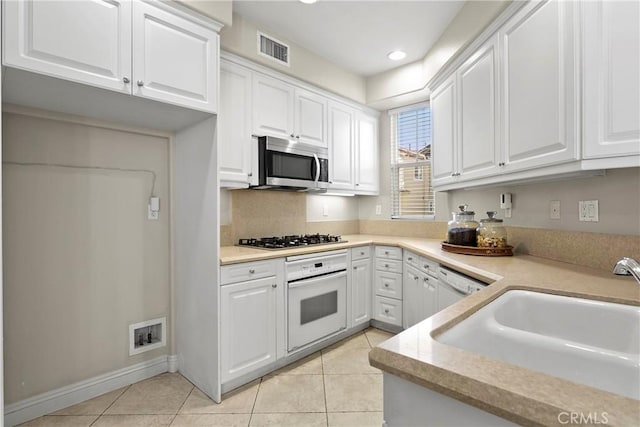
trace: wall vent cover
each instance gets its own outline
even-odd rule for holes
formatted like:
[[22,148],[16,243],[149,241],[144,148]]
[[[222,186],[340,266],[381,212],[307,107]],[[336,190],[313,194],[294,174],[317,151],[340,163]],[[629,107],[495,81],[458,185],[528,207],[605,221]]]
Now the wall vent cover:
[[257,33],[258,45],[258,53],[271,59],[281,64],[288,66],[290,65],[290,50],[289,46],[272,37],[260,32]]

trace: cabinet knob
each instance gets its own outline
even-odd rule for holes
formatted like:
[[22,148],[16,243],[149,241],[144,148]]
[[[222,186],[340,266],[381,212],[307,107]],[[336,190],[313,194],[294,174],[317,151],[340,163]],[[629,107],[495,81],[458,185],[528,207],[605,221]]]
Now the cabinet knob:
[[414,259],[412,257],[408,257],[408,261],[412,261]]
[[126,84],[130,83],[130,79],[129,78],[125,76],[124,78],[123,76],[123,82]]
[[385,251],[385,253],[384,251],[385,255],[389,255],[389,251]]
[[252,174],[251,172],[247,174],[249,176],[247,177],[252,177],[253,176],[253,172]]
[[390,286],[388,285],[390,284],[386,283],[384,284],[385,288],[388,288]]
[[250,269],[249,272],[250,274],[254,274],[255,273],[255,269]]
[[300,135],[296,135],[295,137],[296,139],[300,139]]
[[272,284],[272,288],[277,288],[277,284]]
[[144,82],[142,80],[138,80],[137,82],[137,86],[141,87],[144,86]]
[[353,267],[354,270],[357,270],[357,267]]
[[416,276],[414,276],[414,280],[418,281],[416,280],[420,279]]
[[358,186],[361,184],[357,183],[354,185]]
[[360,255],[363,256],[365,255],[365,252],[360,252]]
[[294,138],[295,136],[292,132],[290,135],[291,138]]
[[503,166],[506,164],[504,162],[500,162],[499,164],[498,162],[498,166]]
[[429,280],[428,276],[427,278],[426,276],[424,279],[424,282],[428,282]]
[[424,268],[428,270],[429,268],[430,270],[430,267],[427,263],[426,265],[425,263]]
[[386,315],[387,314],[389,313],[389,309],[385,309],[384,311]]
[[389,264],[385,264],[384,266],[385,268],[389,268]]

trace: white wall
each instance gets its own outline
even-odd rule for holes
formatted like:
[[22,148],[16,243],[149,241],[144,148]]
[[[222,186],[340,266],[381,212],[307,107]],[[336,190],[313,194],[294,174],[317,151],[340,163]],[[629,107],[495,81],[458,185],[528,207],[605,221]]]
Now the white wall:
[[128,353],[128,324],[165,316],[170,325],[169,157],[169,141],[166,137],[152,136],[96,126],[8,113],[3,115],[3,161],[37,162],[152,170],[157,174],[155,193],[161,200],[160,220],[147,221],[147,207],[152,179],[150,173],[104,170],[93,170],[3,164],[3,227],[4,261],[5,378],[4,387],[6,403],[11,403],[82,380],[129,366],[167,353],[170,346],[131,357]]
[[[456,210],[458,205],[466,203],[476,212],[476,220],[486,217],[486,210],[497,210],[499,217],[504,218],[504,211],[499,209],[499,195],[504,192],[510,192],[513,196],[512,218],[504,219],[506,225],[588,232],[640,235],[640,168],[609,169],[604,176],[575,179],[473,190],[457,190],[449,193],[448,211]],[[578,204],[579,200],[599,200],[599,222],[579,222],[578,217]],[[561,218],[556,220],[549,219],[549,204],[550,200],[559,200],[561,204]]]
[[[277,33],[264,28],[259,28],[253,23],[234,13],[232,26],[223,28],[220,34],[221,49],[228,51],[302,80],[360,103],[364,103],[366,99],[366,90],[364,77],[349,72],[327,60],[318,56],[301,46],[291,42],[284,38],[280,37]],[[257,53],[257,33],[258,29],[290,46],[291,51],[289,67],[277,63]]]
[[176,0],[193,9],[218,21],[226,26],[232,25],[232,0]]
[[[306,217],[308,222],[323,221],[336,221],[357,220],[359,216],[359,206],[358,199],[354,197],[318,195],[308,195],[306,201]],[[326,211],[327,215],[323,215]]]

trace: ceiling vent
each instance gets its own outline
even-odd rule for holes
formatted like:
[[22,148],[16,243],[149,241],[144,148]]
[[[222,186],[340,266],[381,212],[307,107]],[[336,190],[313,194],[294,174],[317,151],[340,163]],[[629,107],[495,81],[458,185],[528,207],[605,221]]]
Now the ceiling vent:
[[289,66],[290,64],[289,46],[277,40],[272,37],[258,31],[258,53],[264,56],[268,57],[277,62],[284,65]]

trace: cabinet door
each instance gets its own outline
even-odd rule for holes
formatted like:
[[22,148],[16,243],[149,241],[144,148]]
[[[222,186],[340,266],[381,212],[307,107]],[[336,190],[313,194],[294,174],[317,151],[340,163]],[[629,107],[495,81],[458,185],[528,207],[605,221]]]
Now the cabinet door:
[[223,383],[276,361],[277,342],[276,329],[278,285],[275,277],[271,277],[232,285],[221,286],[221,353],[222,379]]
[[456,146],[455,111],[455,76],[453,76],[432,92],[431,96],[432,130],[433,186],[449,183],[454,181],[456,172],[455,155]]
[[251,126],[250,122],[251,114],[251,94],[252,74],[249,70],[234,64],[222,61],[220,75],[220,106],[218,116],[218,143],[220,182],[221,187],[244,187],[248,186],[252,154]]
[[499,143],[498,110],[496,102],[498,97],[497,81],[498,59],[498,40],[497,36],[491,39],[468,60],[461,67],[458,72],[459,120],[458,139],[459,153],[459,171],[461,175],[460,180],[471,179],[497,174],[499,167]]
[[359,193],[372,194],[377,194],[379,190],[378,142],[377,130],[378,124],[377,119],[363,114],[357,114],[357,146],[355,191]]
[[423,290],[423,274],[416,269],[406,264],[403,276],[403,326],[405,329],[414,325],[424,319],[423,314],[424,309]]
[[640,3],[619,1],[595,1],[582,3],[584,14],[583,29],[584,57],[583,61],[584,115],[584,158],[591,158],[636,155],[640,153]]
[[575,24],[573,11],[576,3],[559,1],[531,2],[513,16],[500,32],[503,49],[503,109],[504,117],[503,130],[505,171],[513,171],[577,160],[576,109],[577,95],[575,91],[576,71],[574,37]]
[[369,321],[371,317],[372,299],[371,262],[369,258],[352,262],[351,298],[352,326],[356,326]]
[[329,129],[328,133],[329,139],[329,167],[330,189],[353,190],[354,186],[354,115],[354,111],[350,107],[336,103],[329,103]]
[[301,89],[295,89],[295,112],[294,116],[295,122],[295,136],[297,140],[307,143],[323,147],[327,147],[327,99],[317,94]]
[[260,74],[254,74],[253,83],[253,133],[260,136],[267,135],[275,136],[289,139],[295,137],[294,130],[294,113],[293,109],[294,93],[294,87],[279,80]]
[[133,35],[133,54],[134,94],[159,101],[213,113],[217,112],[218,56],[218,35],[215,31],[141,1],[134,2]]
[[131,93],[131,83],[127,84],[125,80],[131,80],[131,3],[127,1],[87,0],[82,2],[46,1],[25,0],[4,2],[3,64],[73,81],[126,93]]

